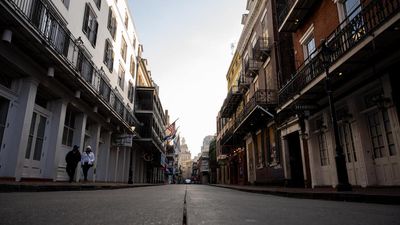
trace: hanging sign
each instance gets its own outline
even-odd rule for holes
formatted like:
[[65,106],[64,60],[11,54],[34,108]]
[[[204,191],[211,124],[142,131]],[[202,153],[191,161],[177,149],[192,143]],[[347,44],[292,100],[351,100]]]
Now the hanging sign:
[[133,137],[133,135],[131,134],[116,134],[118,135],[114,135],[112,141],[114,146],[125,147],[132,147]]

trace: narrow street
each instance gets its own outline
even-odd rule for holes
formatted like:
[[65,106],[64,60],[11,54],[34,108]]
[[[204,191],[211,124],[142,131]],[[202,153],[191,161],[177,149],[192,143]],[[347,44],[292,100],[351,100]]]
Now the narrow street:
[[[243,192],[203,185],[163,185],[165,186],[146,187],[111,190],[87,191],[12,193],[0,193],[0,224],[127,224],[171,224],[181,225],[186,215],[187,224],[210,224],[214,225],[233,224],[269,224],[278,225],[307,224],[311,225],[316,224],[344,224],[348,225],[357,224],[385,225],[398,224],[400,206],[329,201],[288,198]],[[186,211],[184,205],[186,195]]]

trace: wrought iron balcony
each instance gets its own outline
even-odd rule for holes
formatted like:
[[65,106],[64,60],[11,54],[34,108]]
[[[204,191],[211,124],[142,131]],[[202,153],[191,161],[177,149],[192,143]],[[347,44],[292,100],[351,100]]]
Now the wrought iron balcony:
[[270,37],[266,37],[260,36],[257,41],[256,44],[253,49],[253,58],[262,62],[266,62],[265,61],[270,55],[273,45],[272,38]]
[[277,13],[279,13],[278,20],[279,27],[278,28],[280,32],[292,32],[296,30],[308,13],[312,12],[311,7],[319,0],[287,0],[284,2],[280,2],[278,7],[280,12]]
[[272,90],[268,89],[266,90],[257,90],[250,99],[244,106],[243,110],[236,119],[235,124],[235,128],[234,132],[238,134],[244,134],[250,130],[256,129],[256,127],[263,124],[258,121],[264,120],[268,120],[266,119],[273,117],[273,113],[268,111],[269,108],[276,106],[277,102],[277,90]]
[[242,92],[240,92],[238,86],[232,86],[229,91],[221,109],[221,117],[223,118],[227,118],[231,117],[234,112],[235,112],[237,107],[242,100],[242,96],[243,96]]
[[234,134],[234,132],[233,134],[234,128],[235,128],[233,123],[229,123],[231,124],[226,124],[227,128],[225,129],[224,130],[221,136],[220,142],[222,145],[231,144],[232,140],[233,140],[232,138]]
[[22,19],[23,27],[30,29],[25,35],[32,35],[32,39],[41,39],[44,48],[51,53],[52,60],[61,62],[59,66],[65,71],[69,71],[71,73],[60,73],[64,75],[63,80],[71,80],[72,77],[81,82],[83,89],[82,91],[88,93],[98,100],[114,113],[120,121],[130,128],[136,122],[131,109],[127,108],[121,99],[112,97],[118,95],[111,87],[108,79],[102,70],[97,68],[91,60],[80,39],[76,39],[66,27],[65,23],[61,19],[58,14],[56,9],[51,6],[48,1],[42,0],[4,0],[3,5],[12,9],[12,15]]
[[248,59],[248,60],[244,62],[244,72],[245,76],[253,78],[256,76],[257,76],[258,72],[262,65],[263,64],[259,61],[254,59]]
[[140,86],[136,88],[135,107],[135,112],[138,113],[153,113],[153,111],[156,107],[155,105],[154,96],[155,88],[153,87],[140,87]]
[[247,77],[243,74],[245,73],[241,73],[238,80],[238,85],[239,91],[242,91],[240,92],[245,93],[249,88],[252,81],[252,78]]
[[[332,50],[328,60],[331,65],[338,61],[343,56],[348,53],[368,37],[374,32],[384,25],[387,21],[400,12],[400,0],[394,0],[390,1],[371,1],[367,6],[360,6],[354,10],[353,14],[358,11],[359,13],[355,15],[351,15],[351,20],[347,19],[336,28],[326,39],[328,48]],[[324,62],[321,51],[321,46],[319,46],[313,58],[306,61],[297,71],[292,77],[279,91],[279,106],[282,107],[291,99],[296,95],[301,94],[304,88],[324,73]],[[374,44],[379,40],[377,36]],[[365,55],[360,57],[365,59]],[[394,35],[388,34],[387,36],[392,36]]]

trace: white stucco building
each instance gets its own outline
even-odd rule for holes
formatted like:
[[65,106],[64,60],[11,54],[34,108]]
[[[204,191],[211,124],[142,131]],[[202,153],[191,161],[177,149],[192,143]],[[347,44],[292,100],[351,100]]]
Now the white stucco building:
[[[134,143],[132,147],[125,147],[124,144],[113,144],[113,140],[127,134],[126,146],[132,141],[128,135],[136,135],[134,129],[140,124],[133,114],[137,66],[138,40],[127,1],[101,0],[74,1],[64,0],[39,1],[28,0],[6,0],[0,2],[0,11],[3,16],[0,20],[2,39],[0,43],[0,118],[0,178],[19,181],[25,179],[37,179],[59,181],[67,180],[65,154],[77,144],[82,152],[85,146],[90,145],[96,156],[96,166],[90,170],[89,179],[93,181],[116,182],[126,182],[132,175],[135,182],[145,182],[146,173],[141,151]],[[129,177],[130,164],[132,173]]]

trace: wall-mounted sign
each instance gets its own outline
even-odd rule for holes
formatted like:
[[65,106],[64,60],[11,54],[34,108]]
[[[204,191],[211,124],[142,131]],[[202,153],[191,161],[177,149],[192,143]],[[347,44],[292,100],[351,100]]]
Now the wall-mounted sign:
[[118,135],[113,135],[112,140],[112,142],[114,146],[125,147],[132,147],[133,137],[133,135],[131,134],[116,134]]

